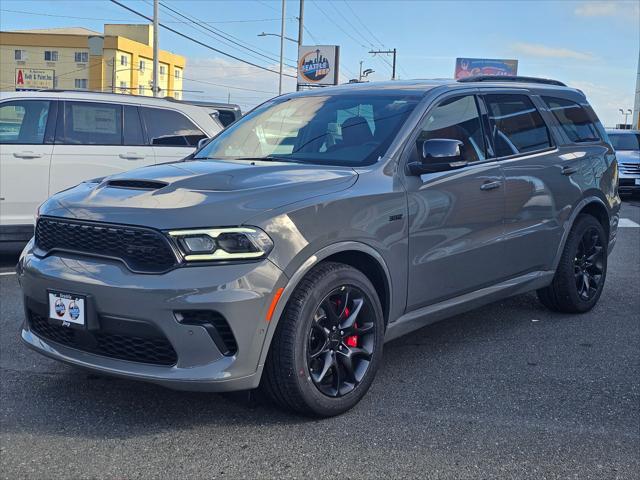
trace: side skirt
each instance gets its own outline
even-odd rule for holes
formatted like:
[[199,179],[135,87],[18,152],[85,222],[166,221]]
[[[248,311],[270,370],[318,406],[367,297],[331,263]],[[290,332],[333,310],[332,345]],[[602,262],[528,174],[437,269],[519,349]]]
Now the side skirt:
[[555,271],[537,271],[522,275],[506,281],[431,305],[426,306],[403,315],[394,322],[388,325],[385,337],[385,343],[413,331],[441,320],[479,307],[498,300],[548,286],[553,278]]

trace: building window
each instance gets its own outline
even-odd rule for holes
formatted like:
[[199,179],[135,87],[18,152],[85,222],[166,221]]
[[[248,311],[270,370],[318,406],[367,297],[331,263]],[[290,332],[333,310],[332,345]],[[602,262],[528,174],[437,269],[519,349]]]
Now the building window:
[[50,61],[55,62],[53,61],[58,61],[58,51],[45,51],[44,54],[44,60],[46,61]]
[[144,95],[145,93],[145,87],[143,85],[139,85],[138,90],[139,95]]
[[160,75],[165,75],[166,73],[166,66],[162,65],[160,65],[159,70]]
[[75,58],[75,62],[78,63],[87,63],[88,61],[88,52],[75,52],[74,56]]
[[75,88],[78,89],[87,89],[88,85],[88,80],[86,79],[75,79]]
[[121,55],[120,58],[120,64],[123,66],[128,66],[128,56],[126,55]]
[[176,100],[180,100],[181,98],[181,93],[179,92],[174,92],[174,97]]
[[139,63],[139,70],[143,72],[145,71],[145,62],[144,60],[140,60]]
[[120,81],[120,88],[122,93],[126,93],[128,92],[127,83],[126,81]]
[[27,59],[27,54],[26,50],[15,50],[14,52],[14,56],[15,60],[20,61],[28,60]]
[[174,76],[176,79],[180,79],[181,77],[181,71],[179,69],[175,69]]

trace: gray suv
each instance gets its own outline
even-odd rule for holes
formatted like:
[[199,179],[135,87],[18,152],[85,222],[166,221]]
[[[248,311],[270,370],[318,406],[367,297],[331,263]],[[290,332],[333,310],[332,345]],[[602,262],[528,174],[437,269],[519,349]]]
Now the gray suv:
[[355,405],[369,389],[382,358],[383,343],[444,318],[516,294],[536,290],[542,303],[555,311],[574,313],[589,311],[599,299],[605,281],[608,255],[615,243],[620,201],[615,153],[583,93],[553,80],[477,77],[463,81],[403,81],[349,85],[284,95],[266,102],[229,127],[185,161],[147,167],[85,183],[53,196],[39,208],[35,235],[22,254],[17,269],[23,291],[26,316],[21,334],[26,345],[49,357],[100,372],[186,390],[227,391],[261,388],[282,407],[313,416],[338,415]]

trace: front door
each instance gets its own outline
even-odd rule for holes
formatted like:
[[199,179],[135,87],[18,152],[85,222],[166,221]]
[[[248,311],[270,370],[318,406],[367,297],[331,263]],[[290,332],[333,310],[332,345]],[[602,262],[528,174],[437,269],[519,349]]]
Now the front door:
[[53,194],[89,179],[115,174],[155,163],[153,148],[145,144],[138,112],[136,106],[125,106],[115,103],[107,103],[72,101],[66,101],[64,109],[64,121],[57,131],[51,169],[50,193]]
[[55,112],[56,102],[47,100],[13,100],[0,103],[0,224],[3,228],[11,226],[28,226],[33,225],[37,207],[48,198],[49,170],[53,146],[53,135],[56,117]]
[[[460,95],[447,98],[431,109],[424,121],[417,140],[442,138],[460,140],[463,144],[463,158],[469,163],[466,167],[445,172],[406,177],[409,206],[409,285],[407,307],[409,311],[496,283],[505,275],[502,265],[503,247],[502,243],[503,229],[504,199],[503,177],[500,165],[495,161],[487,160],[487,147],[475,95]],[[411,155],[417,160],[418,152],[415,146]]]

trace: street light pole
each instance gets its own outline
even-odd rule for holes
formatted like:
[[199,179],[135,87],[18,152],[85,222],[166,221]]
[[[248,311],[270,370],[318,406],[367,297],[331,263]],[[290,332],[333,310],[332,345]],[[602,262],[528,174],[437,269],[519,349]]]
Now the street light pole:
[[[299,52],[301,47],[303,43],[304,15],[304,0],[299,0],[298,34],[298,54],[296,58],[299,56]],[[300,91],[300,85],[297,84],[298,82],[296,81],[296,91]]]
[[281,16],[282,14],[281,23],[280,48],[280,53],[279,76],[279,87],[278,91],[280,96],[282,93],[283,67],[284,57],[284,51],[285,29],[285,14],[286,0],[282,0],[282,9]]
[[154,0],[153,7],[153,70],[152,74],[153,92],[153,96],[157,98],[159,91],[158,77],[159,71],[159,37],[158,33],[159,29],[158,10],[158,0]]

